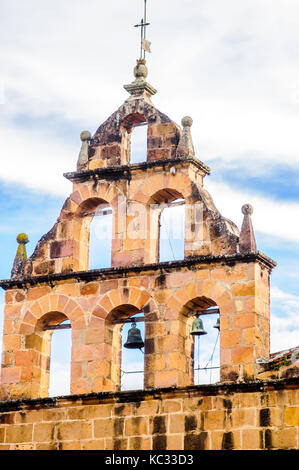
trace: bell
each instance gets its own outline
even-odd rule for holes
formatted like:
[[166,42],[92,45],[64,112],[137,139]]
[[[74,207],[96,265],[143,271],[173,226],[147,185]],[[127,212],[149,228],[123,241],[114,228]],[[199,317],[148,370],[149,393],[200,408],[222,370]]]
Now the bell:
[[207,332],[205,330],[204,332],[203,323],[200,317],[196,317],[198,318],[195,318],[194,322],[193,322],[191,334],[194,335],[198,335],[198,336],[207,334]]
[[218,329],[219,331],[220,329],[220,317],[218,316],[216,323],[214,326],[214,328]]
[[127,341],[123,346],[129,349],[140,349],[144,347],[144,343],[142,339],[140,331],[136,326],[135,322],[133,322],[131,328],[128,332],[128,336]]

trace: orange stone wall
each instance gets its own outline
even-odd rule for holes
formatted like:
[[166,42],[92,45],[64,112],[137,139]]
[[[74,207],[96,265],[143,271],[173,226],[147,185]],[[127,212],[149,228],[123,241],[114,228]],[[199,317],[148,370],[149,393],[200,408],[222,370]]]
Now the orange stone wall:
[[122,392],[115,394],[98,394],[51,399],[10,402],[0,402],[0,450],[183,450],[220,450],[299,449],[299,383],[298,378],[290,380],[239,384],[190,387],[176,390],[170,389],[142,392]]
[[258,371],[255,360],[260,356],[269,357],[269,310],[268,295],[269,269],[254,257],[247,261],[241,257],[238,261],[221,260],[212,262],[183,261],[178,264],[152,265],[141,268],[105,271],[103,281],[101,271],[84,280],[84,273],[63,277],[22,285],[22,281],[6,291],[6,302],[4,319],[3,358],[1,377],[1,395],[6,399],[25,397],[31,398],[48,396],[51,330],[44,331],[45,326],[58,324],[67,319],[71,322],[72,340],[71,394],[120,390],[120,327],[112,322],[120,318],[127,318],[142,310],[145,320],[145,388],[182,387],[193,384],[193,338],[190,333],[193,320],[192,311],[218,305],[220,312],[220,353],[222,381],[251,380],[257,376]]

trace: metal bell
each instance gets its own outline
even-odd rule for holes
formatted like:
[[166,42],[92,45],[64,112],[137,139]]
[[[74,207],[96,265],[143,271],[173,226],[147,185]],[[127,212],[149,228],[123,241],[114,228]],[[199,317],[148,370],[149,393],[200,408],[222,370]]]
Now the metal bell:
[[205,330],[204,332],[203,323],[200,317],[196,317],[194,321],[192,326],[192,330],[190,334],[193,335],[198,335],[198,336],[207,334],[207,332]]
[[216,323],[213,327],[219,330],[220,330],[220,317],[218,317]]
[[136,326],[135,321],[134,323],[133,321],[132,326],[128,332],[128,336],[127,341],[123,346],[129,349],[140,349],[144,347],[144,343],[142,339],[140,331]]

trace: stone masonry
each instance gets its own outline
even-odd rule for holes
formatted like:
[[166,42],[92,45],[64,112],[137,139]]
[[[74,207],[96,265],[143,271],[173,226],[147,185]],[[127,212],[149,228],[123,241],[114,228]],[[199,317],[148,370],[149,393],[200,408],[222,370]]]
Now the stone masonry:
[[[54,227],[42,237],[31,257],[20,261],[11,278],[0,283],[6,291],[0,397],[0,446],[4,449],[213,449],[298,448],[298,366],[284,364],[283,374],[270,360],[270,274],[276,263],[257,249],[251,220],[252,208],[248,204],[243,206],[244,222],[240,232],[235,224],[221,215],[204,187],[204,178],[211,170],[195,157],[191,134],[192,119],[186,116],[182,121],[182,128],[153,106],[151,98],[155,91],[146,81],[145,63],[139,61],[135,70],[136,81],[127,86],[130,96],[120,108],[100,126],[93,136],[86,132],[81,133],[82,145],[76,171],[64,174],[73,184],[72,194],[65,202]],[[212,386],[194,386],[194,340],[190,333],[195,312],[218,305],[220,313],[220,383]],[[143,311],[145,327],[144,391],[120,392],[121,326],[114,321],[128,318]],[[46,327],[58,325],[67,319],[72,324],[71,396],[57,399],[48,398],[52,330]],[[178,199],[185,201],[185,256],[183,260],[159,263],[159,224],[162,208]],[[113,214],[111,269],[89,270],[89,227],[99,207],[109,207]],[[130,165],[130,138],[135,126],[148,125],[147,161]]]

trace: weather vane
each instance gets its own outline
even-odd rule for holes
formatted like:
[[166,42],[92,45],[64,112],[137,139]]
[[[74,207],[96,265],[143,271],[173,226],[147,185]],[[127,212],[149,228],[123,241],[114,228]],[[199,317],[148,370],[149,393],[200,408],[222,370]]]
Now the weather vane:
[[147,23],[147,18],[146,20],[147,14],[147,0],[144,0],[144,18],[142,18],[140,24],[137,24],[133,26],[137,28],[141,26],[141,41],[140,56],[140,60],[145,59],[145,53],[147,52],[151,53],[150,47],[151,43],[151,42],[146,39],[146,29],[150,24],[151,23]]

